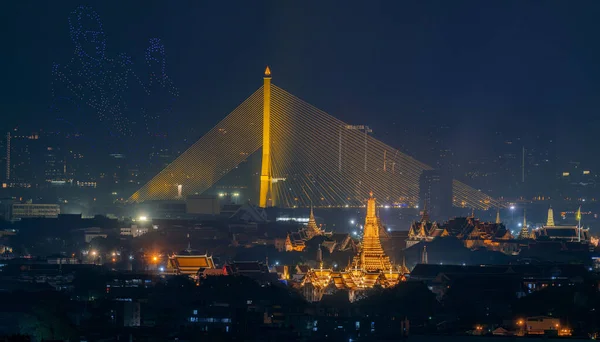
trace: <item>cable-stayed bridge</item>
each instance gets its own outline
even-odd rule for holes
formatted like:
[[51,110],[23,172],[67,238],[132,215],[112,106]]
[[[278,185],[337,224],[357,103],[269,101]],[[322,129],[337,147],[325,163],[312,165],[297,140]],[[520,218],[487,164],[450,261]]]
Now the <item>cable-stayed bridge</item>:
[[[364,196],[373,190],[380,202],[392,206],[416,207],[419,197],[419,176],[431,167],[370,136],[368,127],[350,125],[320,110],[271,83],[270,72],[267,67],[264,84],[226,117],[157,175],[129,198],[129,202],[141,202],[149,200],[171,200],[193,194],[202,194],[253,155],[259,156],[262,150],[261,170],[252,171],[255,177],[260,179],[260,195],[253,200],[262,206],[303,207],[313,204],[322,207],[364,206]],[[452,186],[454,205],[482,210],[503,206],[497,200],[454,179]]]

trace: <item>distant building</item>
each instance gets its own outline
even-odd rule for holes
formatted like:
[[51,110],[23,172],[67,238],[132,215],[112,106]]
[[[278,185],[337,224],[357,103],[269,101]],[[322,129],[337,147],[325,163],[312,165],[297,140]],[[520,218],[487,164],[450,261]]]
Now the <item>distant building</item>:
[[282,247],[276,242],[276,248],[281,251],[281,250],[290,251],[303,251],[305,248],[305,242],[310,240],[314,237],[319,236],[332,236],[332,233],[325,233],[317,224],[314,215],[312,206],[311,205],[309,218],[308,222],[306,226],[298,230],[298,232],[288,233]]
[[576,225],[556,225],[554,219],[553,210],[551,206],[548,210],[548,215],[546,224],[541,228],[533,230],[531,234],[533,238],[546,239],[579,242],[585,243],[590,242],[590,234],[589,229],[584,229]]
[[407,248],[412,246],[420,242],[428,242],[436,238],[450,236],[457,238],[462,241],[467,248],[484,247],[494,250],[499,250],[511,254],[513,250],[513,245],[508,242],[514,238],[509,230],[501,223],[483,222],[473,216],[467,217],[456,217],[440,225],[434,222],[430,222],[426,212],[420,221],[414,222],[409,229],[408,238],[406,241]]
[[3,198],[1,199],[0,200],[0,218],[2,218],[5,220],[11,220],[12,212],[12,208],[13,206],[16,202],[17,201],[11,198]]
[[12,204],[12,219],[33,218],[57,218],[60,213],[60,206],[57,204],[34,204],[29,203],[25,204]]
[[49,183],[64,183],[66,180],[67,169],[66,158],[59,147],[47,146],[44,152],[44,180]]
[[202,277],[205,270],[212,270],[216,268],[212,257],[205,254],[201,254],[189,246],[186,250],[180,252],[169,257],[167,267],[167,273],[182,275],[187,275],[195,279]]
[[149,232],[149,228],[136,225],[132,225],[131,227],[126,227],[120,228],[120,235],[123,236],[131,236],[135,238],[143,235]]
[[431,222],[428,214],[427,207],[424,208],[421,220],[413,222],[410,227],[408,233],[408,238],[406,241],[406,249],[422,241],[430,241],[437,237],[444,237],[449,235],[445,229],[439,227],[436,222]]
[[555,317],[541,316],[536,316],[534,317],[529,317],[523,321],[517,322],[524,328],[526,335],[546,335],[546,334],[562,336],[571,336],[571,330],[562,326],[559,319]]
[[452,192],[452,180],[450,176],[438,170],[424,170],[421,174],[419,180],[419,204],[421,208],[428,208],[430,215],[435,219],[445,218],[451,215],[453,197]]
[[6,177],[7,183],[19,184],[22,186],[30,186],[36,182],[36,170],[43,169],[33,165],[32,160],[36,160],[39,141],[39,136],[37,133],[27,134],[22,134],[16,130],[11,133],[7,133],[5,145],[6,147]]
[[218,198],[216,196],[200,195],[191,195],[186,198],[186,212],[189,214],[215,215],[220,214],[220,206]]

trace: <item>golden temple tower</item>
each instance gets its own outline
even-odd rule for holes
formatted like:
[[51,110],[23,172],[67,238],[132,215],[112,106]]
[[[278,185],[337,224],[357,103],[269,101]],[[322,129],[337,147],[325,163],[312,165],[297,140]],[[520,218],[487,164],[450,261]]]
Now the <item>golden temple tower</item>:
[[497,212],[496,219],[495,223],[498,224],[500,224],[502,222],[500,218],[500,210],[498,207]]
[[306,228],[306,235],[308,240],[309,240],[315,236],[322,235],[323,235],[323,233],[317,224],[314,216],[312,203],[311,205],[309,220],[307,225]]
[[553,210],[551,206],[550,206],[548,210],[548,214],[547,219],[546,226],[551,226],[549,227],[555,226],[555,224],[553,216]]
[[[267,65],[264,75],[263,98],[263,131],[262,158],[260,182],[260,188],[259,207],[267,207],[268,196],[273,196],[272,185],[270,143],[270,114],[271,102],[270,104],[271,96],[271,72],[269,67]],[[270,202],[271,206],[274,205],[273,201]]]
[[387,271],[393,268],[389,258],[384,252],[381,243],[379,235],[380,222],[376,212],[376,201],[371,191],[370,196],[367,202],[367,210],[364,228],[362,243],[360,252],[354,258],[354,264],[359,268],[369,272],[376,271]]
[[526,209],[524,209],[524,215],[522,227],[520,232],[519,233],[518,238],[521,239],[526,239],[530,238],[529,229],[528,231],[526,216]]

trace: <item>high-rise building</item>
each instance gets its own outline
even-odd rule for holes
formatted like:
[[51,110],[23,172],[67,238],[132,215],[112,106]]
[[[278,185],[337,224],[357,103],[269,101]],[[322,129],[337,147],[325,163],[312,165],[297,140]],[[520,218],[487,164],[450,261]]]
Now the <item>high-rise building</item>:
[[16,184],[27,185],[31,186],[35,184],[39,175],[37,171],[41,170],[40,165],[34,165],[33,161],[38,157],[39,137],[38,133],[24,134],[20,133],[15,129],[12,133],[8,133],[6,137],[6,155],[7,165],[6,175],[9,182]]
[[419,204],[421,208],[426,208],[433,219],[445,219],[451,214],[452,202],[452,180],[450,176],[438,170],[424,170],[421,174],[419,181]]
[[66,181],[67,167],[65,156],[64,156],[60,147],[47,146],[44,152],[44,180],[51,183],[54,182],[62,182]]

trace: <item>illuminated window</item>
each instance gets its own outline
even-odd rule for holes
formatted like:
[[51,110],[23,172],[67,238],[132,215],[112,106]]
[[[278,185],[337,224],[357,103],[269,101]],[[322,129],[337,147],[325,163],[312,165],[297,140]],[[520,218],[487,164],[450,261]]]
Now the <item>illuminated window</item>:
[[568,172],[564,172],[561,174],[565,177],[570,175],[570,173]]
[[583,174],[586,175],[590,174],[590,171],[589,170],[585,170],[584,169]]

